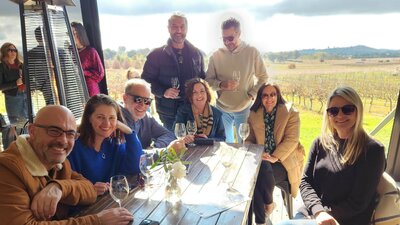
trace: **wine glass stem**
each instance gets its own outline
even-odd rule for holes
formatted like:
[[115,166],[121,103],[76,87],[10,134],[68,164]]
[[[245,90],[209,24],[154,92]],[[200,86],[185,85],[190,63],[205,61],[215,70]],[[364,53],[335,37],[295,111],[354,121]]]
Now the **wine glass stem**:
[[118,201],[119,207],[120,208],[122,208],[121,201]]

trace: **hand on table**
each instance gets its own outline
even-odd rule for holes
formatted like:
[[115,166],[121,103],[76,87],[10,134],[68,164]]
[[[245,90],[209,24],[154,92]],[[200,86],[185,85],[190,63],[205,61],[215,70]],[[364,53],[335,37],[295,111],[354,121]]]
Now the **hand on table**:
[[107,181],[107,183],[101,182],[96,182],[94,185],[94,187],[96,190],[98,196],[101,195],[102,195],[109,190],[110,185]]
[[32,201],[31,205],[31,209],[35,217],[39,220],[49,220],[55,215],[57,207],[57,205],[60,200],[62,196],[62,193],[61,188],[58,183],[52,182],[54,183],[49,183],[48,185],[35,195]]
[[175,140],[173,141],[168,145],[167,149],[171,148],[172,147],[175,151],[177,154],[181,154],[179,153],[186,148],[185,145],[185,141],[183,140]]
[[127,209],[123,208],[110,208],[112,209],[107,209],[102,211],[97,214],[100,220],[102,225],[125,225],[129,223],[131,221],[133,221],[133,216]]
[[186,135],[183,139],[186,145],[187,144],[194,142],[195,136],[193,135]]
[[326,212],[322,211],[316,214],[316,220],[318,225],[339,225],[339,223],[329,214]]

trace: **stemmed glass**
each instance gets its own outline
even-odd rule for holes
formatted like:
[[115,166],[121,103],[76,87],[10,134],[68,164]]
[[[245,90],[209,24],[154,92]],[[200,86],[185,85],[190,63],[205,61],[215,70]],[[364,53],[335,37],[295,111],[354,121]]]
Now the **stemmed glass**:
[[[239,82],[240,80],[240,71],[236,70],[234,72],[233,70],[232,78],[234,81]],[[235,91],[239,90],[237,88],[236,87]]]
[[174,132],[176,137],[179,139],[183,139],[186,135],[186,131],[185,124],[183,123],[176,123],[175,126]]
[[171,80],[171,84],[172,88],[177,89],[179,89],[180,86],[179,79],[178,77],[172,77]]
[[[195,135],[197,131],[197,129],[196,122],[193,120],[188,120],[186,126],[188,136],[189,135]],[[194,142],[190,143],[189,142],[189,146],[193,146],[192,147],[196,146]]]
[[226,184],[228,187],[226,190],[228,193],[233,192],[237,191],[236,190],[232,188],[233,181],[228,181],[229,177],[229,169],[231,166],[232,165],[233,153],[234,150],[231,148],[222,148],[220,153],[221,161],[222,165],[225,167],[225,171],[223,176],[222,178],[222,182]]
[[144,190],[147,191],[148,191],[150,181],[151,177],[151,171],[150,169],[151,167],[154,163],[154,158],[152,153],[145,153],[140,156],[140,158],[139,165],[141,173],[145,176],[145,185]]
[[110,194],[113,199],[118,203],[120,208],[121,208],[121,204],[124,199],[129,195],[129,185],[126,177],[122,175],[116,175],[110,178]]
[[245,139],[249,136],[250,130],[249,124],[247,123],[241,123],[239,126],[239,136],[241,137],[244,148],[245,146]]
[[221,149],[221,160],[222,164],[225,168],[226,169],[230,167],[232,163],[233,154],[232,149],[228,148],[230,149],[223,148],[225,149]]

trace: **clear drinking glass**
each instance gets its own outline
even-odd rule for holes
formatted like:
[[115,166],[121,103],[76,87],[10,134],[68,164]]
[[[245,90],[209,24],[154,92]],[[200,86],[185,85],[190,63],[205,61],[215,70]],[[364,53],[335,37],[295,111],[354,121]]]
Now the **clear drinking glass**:
[[226,168],[229,168],[231,165],[232,164],[233,152],[232,152],[233,150],[229,148],[230,149],[221,149],[221,161],[222,165]]
[[[239,70],[235,70],[234,72],[233,70],[232,79],[235,80],[237,82],[241,81],[240,80],[240,75],[241,77],[240,72]],[[237,88],[236,87],[235,91],[239,90]]]
[[241,123],[239,126],[239,136],[241,137],[244,148],[245,146],[245,139],[249,136],[250,130],[249,124],[247,123]]
[[118,203],[120,208],[121,208],[121,204],[124,199],[129,195],[129,185],[126,177],[122,175],[116,175],[110,178],[110,194],[113,199]]
[[144,190],[147,192],[150,186],[149,183],[150,185],[151,176],[152,176],[150,168],[154,163],[154,158],[152,153],[145,153],[140,156],[140,158],[139,165],[141,173],[145,176],[145,185]]
[[175,126],[174,130],[175,136],[179,139],[183,139],[186,135],[186,131],[185,124],[183,123],[176,123]]
[[222,179],[222,182],[227,185],[227,187],[226,192],[229,193],[233,192],[236,190],[232,188],[233,182],[233,180],[230,180],[229,173],[230,175],[230,166],[231,168],[234,153],[232,148],[222,148],[220,153],[221,161],[222,165],[226,168],[225,169]]
[[178,77],[172,77],[171,80],[171,87],[175,89],[179,89],[180,86],[179,79]]
[[[195,135],[197,131],[197,126],[195,121],[193,120],[188,120],[186,126],[188,136],[189,135]],[[190,143],[189,142],[189,146],[193,146],[191,147],[195,146],[194,142]]]

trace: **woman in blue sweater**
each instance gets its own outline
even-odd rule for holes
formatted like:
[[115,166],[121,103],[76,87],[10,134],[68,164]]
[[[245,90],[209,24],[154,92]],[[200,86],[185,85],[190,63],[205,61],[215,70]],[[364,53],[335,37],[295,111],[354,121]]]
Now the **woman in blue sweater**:
[[110,177],[118,174],[122,174],[126,175],[139,173],[139,160],[142,153],[142,147],[135,132],[131,131],[127,126],[122,123],[123,120],[119,105],[107,95],[99,94],[90,98],[86,104],[81,123],[78,129],[80,136],[76,141],[72,152],[68,157],[73,170],[77,171],[92,182],[99,196],[108,190]]
[[[225,141],[226,138],[225,133],[225,129],[221,118],[222,114],[218,109],[210,105],[211,97],[210,88],[207,82],[200,78],[195,78],[188,80],[185,84],[185,93],[186,103],[178,108],[175,123],[182,123],[186,124],[188,120],[192,120],[196,122],[197,128],[197,132],[196,136],[203,138],[209,138],[213,139],[217,141]],[[190,143],[194,141],[195,135],[186,135],[184,139],[186,143]]]

